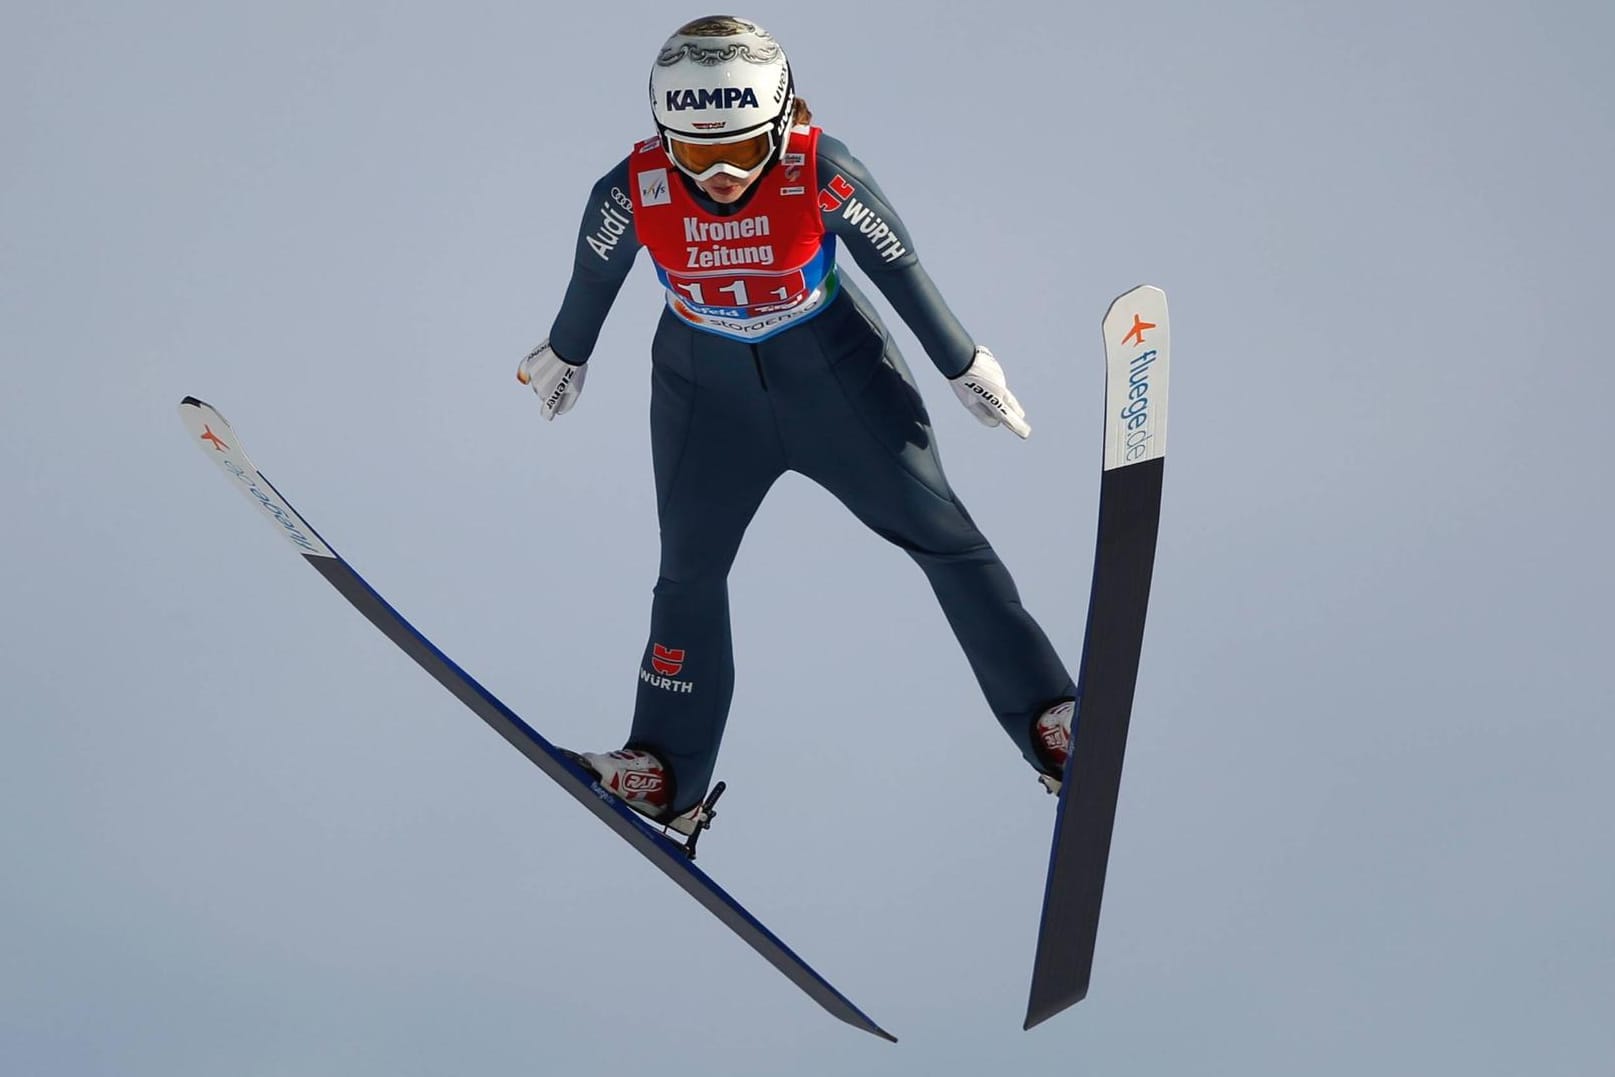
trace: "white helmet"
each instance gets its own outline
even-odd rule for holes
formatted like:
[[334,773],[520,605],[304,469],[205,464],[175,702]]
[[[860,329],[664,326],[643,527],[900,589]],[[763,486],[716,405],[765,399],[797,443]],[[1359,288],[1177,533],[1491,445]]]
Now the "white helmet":
[[750,21],[732,16],[707,16],[684,25],[662,46],[650,76],[649,90],[653,114],[666,151],[679,168],[699,181],[722,172],[742,179],[783,154],[795,107],[794,82],[783,48],[763,29]]

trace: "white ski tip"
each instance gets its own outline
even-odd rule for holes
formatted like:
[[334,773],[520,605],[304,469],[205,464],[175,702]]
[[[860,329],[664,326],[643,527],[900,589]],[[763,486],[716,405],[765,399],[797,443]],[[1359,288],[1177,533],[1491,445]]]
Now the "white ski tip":
[[1104,469],[1109,470],[1163,457],[1166,451],[1167,408],[1169,373],[1169,321],[1164,291],[1151,285],[1140,285],[1115,300],[1102,320],[1107,364]]
[[186,396],[179,405],[180,415],[195,444],[215,461],[238,488],[273,521],[277,528],[304,554],[325,557],[336,556],[309,525],[284,501],[270,483],[254,467],[229,424],[218,411],[198,398]]

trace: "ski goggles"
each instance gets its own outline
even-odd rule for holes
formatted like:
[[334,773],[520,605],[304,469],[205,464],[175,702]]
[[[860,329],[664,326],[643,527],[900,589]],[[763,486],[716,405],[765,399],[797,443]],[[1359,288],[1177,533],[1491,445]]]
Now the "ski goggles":
[[743,180],[770,159],[776,149],[772,129],[765,129],[752,135],[729,141],[685,141],[668,132],[664,141],[669,154],[678,167],[699,183],[722,173]]

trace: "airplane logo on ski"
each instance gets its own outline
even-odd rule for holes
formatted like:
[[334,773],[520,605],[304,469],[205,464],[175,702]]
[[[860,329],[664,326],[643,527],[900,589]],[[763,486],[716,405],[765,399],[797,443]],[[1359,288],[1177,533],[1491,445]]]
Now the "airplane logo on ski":
[[1144,332],[1156,328],[1156,323],[1149,323],[1142,320],[1141,316],[1135,313],[1133,325],[1129,331],[1122,339],[1123,345],[1133,341],[1141,346],[1145,343]]
[[216,450],[222,452],[227,452],[229,449],[228,445],[216,434],[212,430],[210,426],[204,424],[203,432],[201,435],[202,440],[212,443]]

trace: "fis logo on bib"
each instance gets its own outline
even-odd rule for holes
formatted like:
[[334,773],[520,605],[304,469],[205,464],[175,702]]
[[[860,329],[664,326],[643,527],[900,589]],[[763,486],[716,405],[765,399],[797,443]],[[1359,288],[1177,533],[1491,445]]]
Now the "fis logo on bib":
[[726,86],[714,88],[667,90],[665,94],[665,108],[670,111],[746,108],[756,109],[760,106],[754,91],[751,87]]
[[647,207],[670,204],[671,194],[668,182],[668,171],[665,167],[637,173],[637,181],[642,204]]

